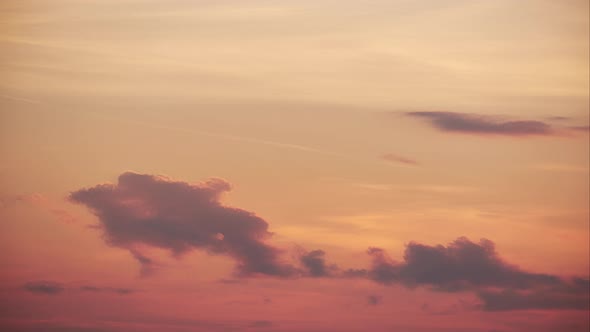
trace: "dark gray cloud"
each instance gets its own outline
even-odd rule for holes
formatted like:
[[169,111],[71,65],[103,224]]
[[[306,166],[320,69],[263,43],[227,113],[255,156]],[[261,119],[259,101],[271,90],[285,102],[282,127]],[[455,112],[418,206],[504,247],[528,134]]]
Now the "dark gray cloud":
[[417,166],[420,164],[415,160],[411,159],[394,154],[390,153],[381,156],[381,159],[391,162],[400,163],[413,166]]
[[172,180],[157,176],[127,172],[118,177],[118,184],[104,184],[70,193],[70,200],[84,205],[91,209],[98,218],[107,242],[111,245],[129,250],[142,266],[142,273],[149,273],[153,268],[153,260],[137,249],[145,245],[168,250],[176,257],[195,249],[204,250],[212,254],[222,254],[232,257],[236,262],[236,272],[240,275],[267,275],[285,277],[296,275],[299,271],[291,265],[281,262],[279,256],[282,251],[264,242],[273,235],[268,230],[268,223],[251,212],[236,208],[225,206],[220,202],[220,196],[230,190],[230,183],[220,179],[211,179],[203,183],[195,184]]
[[360,269],[350,268],[345,270],[341,272],[342,277],[349,278],[366,278],[368,274],[368,270],[366,269]]
[[368,277],[380,283],[400,282],[409,286],[428,285],[440,290],[453,291],[460,291],[480,287],[508,287],[520,289],[528,289],[538,284],[547,285],[559,285],[561,281],[558,277],[552,275],[529,273],[505,262],[499,257],[492,242],[484,239],[477,243],[472,242],[466,238],[460,238],[446,246],[430,246],[412,242],[407,245],[404,255],[404,261],[400,263],[393,262],[380,248],[371,248],[368,253],[373,257],[373,265]]
[[381,248],[369,248],[368,253],[372,258],[372,267],[366,272],[369,279],[385,285],[400,284],[410,288],[424,286],[436,291],[452,292],[469,291],[475,292],[483,303],[483,309],[488,310],[545,309],[588,309],[590,299],[588,279],[581,278],[565,279],[553,275],[527,272],[502,260],[497,253],[493,242],[483,239],[478,244],[462,237],[446,246],[430,246],[412,242],[407,245],[402,262],[393,261]]
[[526,136],[541,135],[554,135],[555,131],[549,124],[540,121],[526,120],[510,121],[500,120],[493,117],[473,114],[450,112],[408,112],[407,115],[427,120],[436,128],[444,131],[486,135]]
[[60,283],[52,281],[31,281],[24,284],[23,288],[27,291],[35,294],[50,295],[55,295],[63,292],[65,289],[64,285]]
[[338,267],[336,265],[332,265],[328,266],[325,260],[325,252],[322,250],[313,250],[313,251],[302,254],[300,258],[300,261],[306,271],[308,276],[313,277],[323,277],[332,276],[338,271]]

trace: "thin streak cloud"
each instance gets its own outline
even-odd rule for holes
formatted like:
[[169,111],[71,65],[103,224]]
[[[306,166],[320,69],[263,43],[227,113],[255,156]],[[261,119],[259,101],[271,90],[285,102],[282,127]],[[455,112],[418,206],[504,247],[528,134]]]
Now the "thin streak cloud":
[[380,158],[385,161],[390,162],[403,164],[411,166],[418,166],[420,165],[416,160],[401,156],[392,153],[383,154]]
[[101,113],[87,111],[87,113],[98,117],[104,120],[117,122],[127,124],[141,126],[147,128],[158,129],[202,136],[207,137],[239,142],[249,143],[268,146],[278,148],[318,154],[332,156],[344,157],[344,155],[328,151],[321,150],[313,147],[297,144],[281,142],[250,137],[216,133],[207,131],[182,128],[164,125],[158,125],[146,122],[131,120],[127,120],[115,117],[107,116]]

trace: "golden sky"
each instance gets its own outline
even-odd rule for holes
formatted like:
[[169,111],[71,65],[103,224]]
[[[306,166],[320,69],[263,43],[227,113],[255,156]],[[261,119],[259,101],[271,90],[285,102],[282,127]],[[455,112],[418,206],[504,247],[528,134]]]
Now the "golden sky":
[[361,1],[51,0],[6,0],[0,6],[0,327],[21,331],[368,331],[588,331],[589,248],[589,6],[587,1],[379,0]]

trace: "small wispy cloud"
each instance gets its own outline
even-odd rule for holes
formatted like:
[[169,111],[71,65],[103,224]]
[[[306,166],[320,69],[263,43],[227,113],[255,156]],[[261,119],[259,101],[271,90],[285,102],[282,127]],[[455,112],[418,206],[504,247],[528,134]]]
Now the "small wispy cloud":
[[546,117],[547,120],[556,121],[566,121],[571,120],[571,117],[563,116],[550,116]]
[[135,292],[135,289],[125,288],[101,287],[93,286],[89,285],[84,285],[86,286],[82,286],[78,289],[85,292],[106,293],[110,293],[122,295],[126,295]]
[[38,280],[36,281],[30,281],[21,286],[24,290],[34,294],[45,295],[57,295],[67,291],[89,292],[96,293],[108,293],[122,295],[127,295],[136,292],[136,290],[129,288],[102,287],[91,285],[85,285],[78,287],[70,287],[61,282],[45,280]]
[[240,136],[195,129],[190,129],[179,127],[145,122],[141,121],[124,119],[118,117],[106,116],[98,112],[93,112],[87,111],[86,114],[91,114],[103,120],[121,123],[131,125],[160,130],[171,131],[191,135],[195,135],[228,141],[232,141],[271,147],[282,149],[298,151],[323,155],[343,157],[343,155],[334,152],[322,150],[314,147],[293,143],[271,140],[246,136]]
[[416,166],[420,165],[416,160],[408,158],[391,153],[386,153],[388,154],[381,155],[380,158],[385,161],[397,163],[399,163],[412,166]]
[[55,295],[61,293],[65,290],[65,286],[59,282],[40,280],[42,281],[34,281],[28,282],[22,286],[27,291],[34,294],[49,295]]
[[430,111],[426,112],[407,112],[406,115],[427,120],[433,126],[441,131],[485,135],[520,136],[548,136],[557,134],[553,127],[544,122],[532,120],[504,120],[494,117],[475,114],[452,112],[437,112]]

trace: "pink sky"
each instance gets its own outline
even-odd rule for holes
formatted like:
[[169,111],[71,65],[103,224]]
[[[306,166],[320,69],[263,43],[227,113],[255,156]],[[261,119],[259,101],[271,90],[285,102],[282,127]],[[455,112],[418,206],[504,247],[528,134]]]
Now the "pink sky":
[[0,2],[0,265],[0,330],[29,332],[226,331],[451,331],[488,332],[551,331],[580,332],[589,330],[589,268],[589,35],[588,2],[579,0],[467,1],[288,1],[11,0]]

